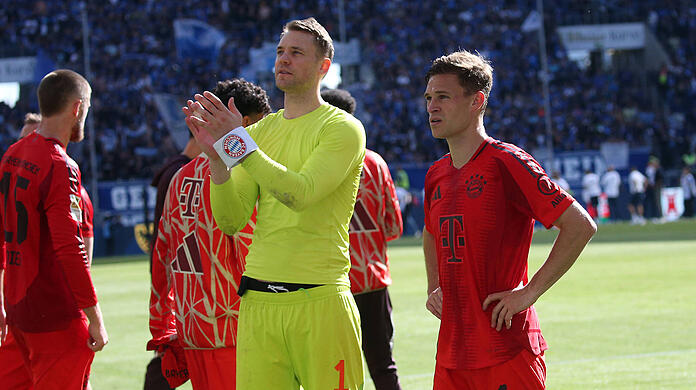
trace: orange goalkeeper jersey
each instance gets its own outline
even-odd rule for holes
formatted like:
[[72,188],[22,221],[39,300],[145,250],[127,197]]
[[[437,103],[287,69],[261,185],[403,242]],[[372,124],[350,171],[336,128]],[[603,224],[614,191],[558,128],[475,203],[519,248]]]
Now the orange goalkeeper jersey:
[[207,349],[236,346],[236,333],[239,303],[239,298],[236,292],[244,267],[244,258],[248,252],[255,219],[255,214],[248,225],[234,236],[228,236],[218,229],[210,205],[209,160],[200,155],[183,167],[175,174],[169,187],[160,224],[158,237],[153,249],[152,281],[150,303],[150,330],[154,341],[161,340],[177,333],[181,345],[188,349]]
[[380,155],[368,149],[366,151],[360,185],[349,230],[351,266],[350,274],[351,290],[353,294],[363,293],[387,287],[391,282],[387,252],[387,241],[398,238],[403,232],[402,218],[394,184],[387,165]]

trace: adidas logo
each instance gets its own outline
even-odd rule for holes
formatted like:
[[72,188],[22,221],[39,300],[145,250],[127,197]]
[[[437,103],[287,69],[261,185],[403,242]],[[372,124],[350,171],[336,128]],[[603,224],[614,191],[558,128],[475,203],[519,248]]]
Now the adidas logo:
[[441,194],[440,187],[439,185],[433,194],[432,199],[431,197],[431,202],[433,202],[437,200],[441,199]]

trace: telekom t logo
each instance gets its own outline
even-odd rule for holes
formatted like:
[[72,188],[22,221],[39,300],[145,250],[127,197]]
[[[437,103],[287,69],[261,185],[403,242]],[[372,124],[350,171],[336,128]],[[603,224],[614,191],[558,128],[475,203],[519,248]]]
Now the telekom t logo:
[[189,177],[185,177],[181,185],[179,201],[182,211],[181,216],[184,218],[194,218],[194,210],[200,205],[200,190],[203,184],[203,180]]
[[452,216],[448,216],[440,217],[439,223],[440,225],[440,234],[442,238],[442,248],[449,248],[451,252],[451,257],[446,261],[451,262],[462,262],[464,259],[456,257],[456,249],[465,247],[465,239],[463,235],[463,217],[460,215],[456,215]]

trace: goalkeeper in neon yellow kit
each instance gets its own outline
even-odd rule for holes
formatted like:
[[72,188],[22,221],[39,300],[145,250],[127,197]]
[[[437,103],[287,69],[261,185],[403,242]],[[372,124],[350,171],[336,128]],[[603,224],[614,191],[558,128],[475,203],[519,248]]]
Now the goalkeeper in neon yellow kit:
[[348,228],[356,197],[365,150],[365,136],[362,124],[349,114],[324,102],[319,95],[319,84],[331,65],[333,46],[328,33],[315,19],[294,20],[285,25],[278,45],[275,66],[276,85],[285,93],[284,108],[247,128],[241,127],[241,117],[232,100],[223,103],[208,91],[198,95],[183,108],[187,124],[209,157],[212,183],[210,195],[214,216],[221,230],[231,234],[245,226],[258,200],[257,223],[240,287],[241,301],[238,334],[237,387],[243,389],[299,389],[301,384],[307,390],[330,389],[347,390],[362,389],[364,379],[360,341],[360,318],[350,291],[348,272],[350,267]]

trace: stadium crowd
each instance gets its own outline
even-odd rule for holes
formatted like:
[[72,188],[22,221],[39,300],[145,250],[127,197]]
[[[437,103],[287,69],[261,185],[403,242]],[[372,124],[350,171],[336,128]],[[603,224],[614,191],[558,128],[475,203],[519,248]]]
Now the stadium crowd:
[[[90,25],[93,110],[99,180],[149,178],[167,157],[179,152],[153,102],[153,93],[167,93],[189,98],[194,92],[212,88],[214,80],[235,77],[249,60],[249,49],[277,40],[279,26],[287,20],[312,15],[322,22],[334,39],[339,39],[339,0],[320,0],[312,6],[301,0],[265,1],[182,1],[172,2],[113,0],[105,2],[85,2]],[[627,140],[631,146],[650,146],[665,168],[678,168],[682,156],[696,148],[695,113],[691,108],[696,97],[696,41],[687,33],[696,26],[696,5],[690,2],[613,0],[580,5],[547,2],[545,12],[554,147],[555,151],[595,149],[606,140]],[[360,39],[363,74],[374,74],[346,87],[358,100],[357,114],[367,129],[367,146],[381,154],[388,162],[430,162],[446,153],[446,144],[431,138],[423,101],[424,81],[421,77],[433,57],[462,48],[479,51],[495,63],[496,80],[486,117],[489,134],[531,151],[546,144],[538,43],[535,31],[523,32],[521,26],[536,4],[534,0],[496,0],[463,7],[459,1],[444,1],[435,6],[427,2],[357,0],[344,2],[347,37]],[[41,50],[59,66],[84,72],[80,2],[39,1],[35,2],[11,2],[0,8],[0,57],[34,56]],[[626,22],[644,21],[666,49],[673,64],[649,76],[647,86],[640,75],[626,69],[606,69],[595,66],[582,67],[570,60],[555,31],[559,24]],[[172,21],[183,17],[201,20],[225,32],[227,38],[217,62],[177,58]],[[26,112],[36,111],[34,93],[25,93],[13,109],[0,102],[0,146],[4,150],[15,140]],[[274,111],[282,105],[281,95],[269,81],[258,80],[270,94]],[[77,157],[87,183],[91,172],[86,146]],[[649,91],[654,90],[659,98],[655,100]]]

